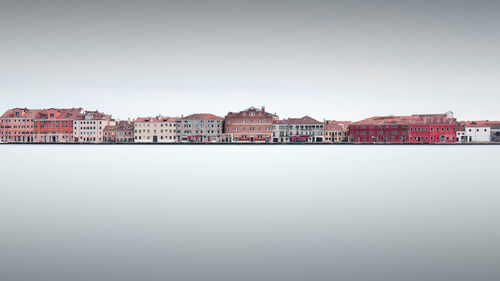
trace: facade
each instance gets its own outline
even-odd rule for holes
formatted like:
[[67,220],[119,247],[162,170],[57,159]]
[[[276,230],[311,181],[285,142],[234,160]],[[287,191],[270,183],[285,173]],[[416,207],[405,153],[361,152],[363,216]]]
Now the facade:
[[457,128],[457,124],[410,124],[410,143],[443,143],[456,142]]
[[114,121],[111,119],[111,115],[109,115],[96,111],[86,111],[80,115],[79,118],[74,121],[73,126],[73,141],[79,143],[102,143],[104,140],[104,128],[109,125],[114,125]]
[[362,121],[349,125],[348,136],[349,142],[362,143],[405,143],[409,141],[408,132],[408,125],[400,121],[394,120],[394,122],[387,120],[384,122]]
[[156,117],[138,117],[134,123],[134,142],[139,143],[175,143],[177,138],[176,135],[176,121],[179,119],[176,117],[164,117],[160,115]]
[[499,143],[500,141],[500,123],[496,123],[491,125],[491,142]]
[[108,125],[104,128],[103,132],[104,134],[104,138],[103,143],[134,143],[134,122],[129,120],[130,121],[118,121],[113,125]]
[[211,114],[193,114],[188,116],[180,118],[176,121],[176,130],[177,142],[186,143],[202,143],[221,142],[222,135],[223,131],[223,124],[224,118]]
[[84,109],[80,108],[62,109],[51,108],[40,110],[35,118],[34,123],[35,137],[34,142],[45,143],[64,143],[73,142],[74,139],[73,130],[74,121],[80,118]]
[[308,116],[305,116],[301,118],[290,118],[282,120],[275,120],[273,126],[273,136],[272,141],[277,143],[300,142],[312,143],[323,142],[324,136],[324,123],[316,120]]
[[328,120],[326,121],[325,122],[325,127],[324,142],[329,143],[340,143],[347,142],[348,140],[348,134],[349,124],[353,123],[352,122],[348,121],[342,121]]
[[461,143],[467,142],[467,138],[465,134],[466,134],[465,129],[465,124],[461,122],[459,122],[457,126],[457,131],[456,142]]
[[457,122],[451,111],[444,114],[423,114],[407,116],[395,116],[373,117],[349,125],[349,141],[354,142],[389,143],[435,143],[456,142],[457,134]]
[[486,143],[491,141],[491,125],[481,122],[467,122],[465,125],[465,137],[466,141],[464,142],[475,143]]
[[253,107],[247,109],[239,112],[230,112],[225,116],[224,125],[224,131],[223,142],[230,143],[234,142],[237,143],[268,143],[272,141],[272,132],[273,122],[279,119],[277,115],[266,112],[264,106],[260,109]]
[[457,134],[457,141],[464,143],[481,143],[498,142],[500,121],[465,121],[460,123],[460,130]]
[[33,142],[35,138],[34,122],[35,118],[41,110],[39,109],[15,108],[6,111],[0,118],[0,141],[5,143],[10,142],[22,142],[24,143]]

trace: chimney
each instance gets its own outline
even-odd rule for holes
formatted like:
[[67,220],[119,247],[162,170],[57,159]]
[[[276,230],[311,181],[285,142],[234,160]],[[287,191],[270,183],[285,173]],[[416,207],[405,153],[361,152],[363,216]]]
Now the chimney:
[[265,112],[265,106],[262,106],[262,111]]
[[132,123],[131,122],[130,116],[128,119],[128,124]]

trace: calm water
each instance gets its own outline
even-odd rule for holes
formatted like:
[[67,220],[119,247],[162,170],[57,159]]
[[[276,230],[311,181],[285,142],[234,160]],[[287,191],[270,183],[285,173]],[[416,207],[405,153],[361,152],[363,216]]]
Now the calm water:
[[500,280],[500,186],[499,173],[500,146],[83,146],[0,146],[0,280],[330,280]]

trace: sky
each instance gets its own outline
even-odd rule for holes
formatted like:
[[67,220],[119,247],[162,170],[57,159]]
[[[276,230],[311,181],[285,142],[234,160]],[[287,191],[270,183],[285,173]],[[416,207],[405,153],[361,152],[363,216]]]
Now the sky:
[[500,119],[499,101],[500,93],[500,1],[404,1],[338,1],[288,1],[280,0],[224,1],[194,0],[172,1],[109,1],[103,0],[71,1],[10,1],[0,0],[0,112],[15,107],[45,108],[50,107],[83,107],[90,110],[98,109],[121,119],[155,115],[178,116],[203,112],[225,115],[229,111],[238,111],[253,106],[265,105],[267,110],[284,118],[308,115],[317,119],[356,120],[378,115],[453,112],[461,120]]

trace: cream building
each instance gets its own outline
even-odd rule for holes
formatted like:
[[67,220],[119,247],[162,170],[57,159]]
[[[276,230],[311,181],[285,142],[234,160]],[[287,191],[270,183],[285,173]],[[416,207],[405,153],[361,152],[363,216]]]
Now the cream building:
[[316,120],[308,116],[305,116],[301,118],[290,118],[282,120],[273,120],[273,142],[277,143],[300,142],[316,143],[323,142],[324,134],[324,123]]
[[160,115],[156,117],[141,117],[137,118],[134,124],[134,143],[176,143],[176,125],[177,117],[164,117]]
[[349,121],[343,121],[327,120],[325,123],[325,135],[324,142],[329,143],[338,143],[347,142],[348,140],[348,125],[352,123]]

